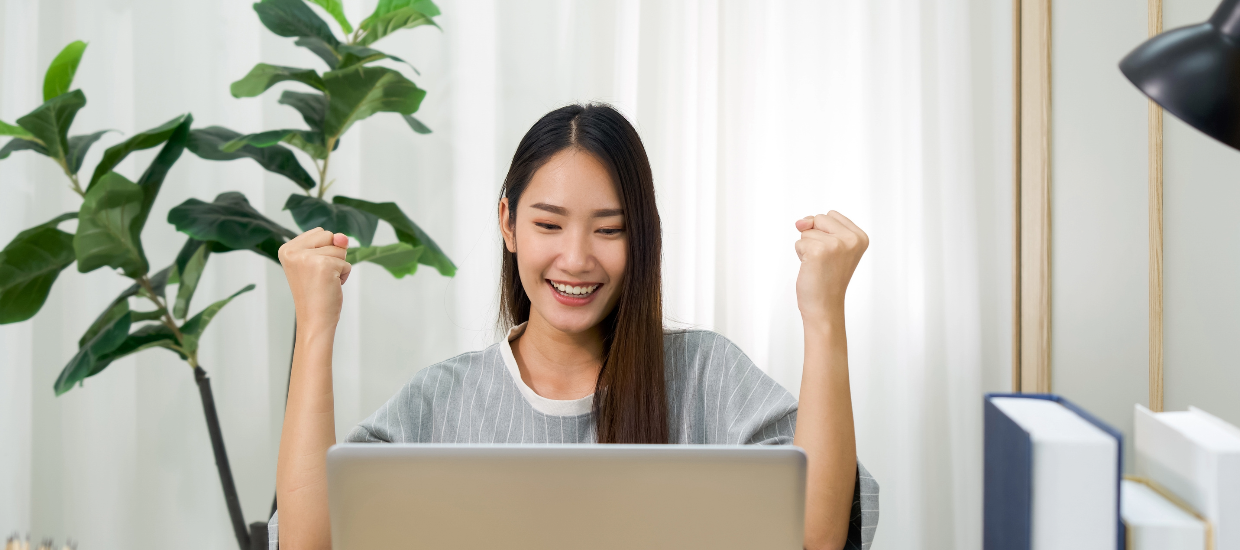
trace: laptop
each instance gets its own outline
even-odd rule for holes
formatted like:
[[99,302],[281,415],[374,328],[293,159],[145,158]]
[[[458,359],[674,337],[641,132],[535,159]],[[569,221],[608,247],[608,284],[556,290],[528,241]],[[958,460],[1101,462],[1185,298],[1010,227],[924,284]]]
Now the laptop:
[[466,445],[346,444],[333,446],[327,456],[328,490],[332,540],[334,550],[447,549],[473,550],[690,549],[733,550],[759,548],[797,550],[802,549],[806,459],[802,450],[792,446],[620,445]]

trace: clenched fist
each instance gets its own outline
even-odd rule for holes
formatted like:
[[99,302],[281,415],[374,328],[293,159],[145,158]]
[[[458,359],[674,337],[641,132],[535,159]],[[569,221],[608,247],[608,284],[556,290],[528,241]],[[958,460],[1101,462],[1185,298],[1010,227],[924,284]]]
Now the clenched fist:
[[837,212],[810,216],[796,221],[796,229],[801,232],[801,237],[794,245],[801,263],[796,284],[797,302],[805,323],[824,323],[843,319],[845,292],[852,275],[869,243],[869,237],[850,220]]
[[285,272],[293,297],[299,330],[333,332],[339,319],[343,297],[341,287],[347,279],[352,267],[345,259],[349,239],[345,235],[316,228],[304,233],[281,246],[278,255]]

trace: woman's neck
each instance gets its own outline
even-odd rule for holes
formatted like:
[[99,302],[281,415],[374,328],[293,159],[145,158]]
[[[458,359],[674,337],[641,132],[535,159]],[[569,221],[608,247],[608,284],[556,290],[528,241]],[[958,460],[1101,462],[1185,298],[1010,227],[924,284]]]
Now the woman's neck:
[[581,333],[566,333],[553,327],[533,310],[523,333],[511,346],[523,381],[537,394],[548,399],[568,400],[581,398],[593,394],[602,364],[603,347],[601,334],[597,327]]

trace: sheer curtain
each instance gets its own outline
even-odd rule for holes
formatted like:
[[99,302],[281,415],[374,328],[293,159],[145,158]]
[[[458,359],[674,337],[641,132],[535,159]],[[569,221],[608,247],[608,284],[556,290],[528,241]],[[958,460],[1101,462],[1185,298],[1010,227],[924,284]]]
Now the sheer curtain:
[[[882,517],[874,548],[980,548],[981,392],[1008,387],[1010,295],[1010,10],[988,0],[875,0],[734,2],[726,0],[537,0],[441,0],[443,32],[421,28],[386,40],[379,46],[414,63],[429,94],[419,116],[435,133],[415,136],[398,117],[379,115],[351,130],[332,165],[338,194],[399,202],[447,251],[461,269],[452,280],[428,270],[398,281],[374,266],[362,266],[349,281],[335,359],[338,434],[371,412],[420,367],[494,341],[498,240],[494,222],[497,188],[520,135],[543,113],[570,101],[610,101],[637,123],[654,165],[665,239],[665,297],[669,322],[719,330],[792,392],[799,386],[802,337],[794,297],[796,218],[835,208],[871,234],[871,247],[854,278],[848,299],[851,370],[859,455],[882,485]],[[105,270],[83,275],[70,268],[60,277],[44,310],[32,321],[0,328],[0,531],[79,540],[81,550],[163,547],[226,548],[233,542],[190,369],[170,354],[156,349],[123,360],[58,399],[50,388],[86,326],[126,283]],[[238,101],[227,87],[257,62],[318,67],[318,59],[262,29],[247,0],[204,2],[157,0],[0,0],[0,119],[11,122],[38,104],[43,70],[63,44],[79,38],[91,42],[76,81],[90,99],[74,125],[78,132],[112,127],[129,135],[190,111],[199,126],[221,124],[245,132],[302,124],[294,111],[274,103],[278,94]],[[292,304],[279,267],[252,254],[214,255],[198,294],[203,303],[255,282],[259,289],[233,302],[216,319],[201,346],[202,362],[210,374],[247,521],[264,520],[270,507],[292,331]],[[168,209],[190,197],[209,200],[222,191],[241,190],[267,215],[292,227],[283,199],[296,188],[247,161],[211,163],[186,154],[170,175],[143,237],[153,266],[170,263],[183,238],[163,221]],[[28,152],[0,161],[0,241],[79,205],[53,164]],[[154,154],[147,151],[121,165],[120,172],[135,177]],[[89,168],[122,134],[108,134],[84,163]],[[346,11],[357,22],[375,3],[345,1]]]

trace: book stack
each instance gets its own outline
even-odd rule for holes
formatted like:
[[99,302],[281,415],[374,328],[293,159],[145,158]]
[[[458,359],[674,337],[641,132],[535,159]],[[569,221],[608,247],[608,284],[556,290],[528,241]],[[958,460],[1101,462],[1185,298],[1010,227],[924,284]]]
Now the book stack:
[[1240,550],[1240,429],[1196,408],[1181,412],[1153,413],[1138,404],[1135,411],[1133,476],[1122,477],[1122,434],[1059,396],[1044,394],[990,394],[985,399],[984,550],[1101,549],[1112,550]]
[[1149,539],[1150,544],[1133,548],[1240,550],[1240,429],[1197,408],[1184,411],[1154,413],[1137,404],[1134,413],[1135,474],[1168,502],[1191,516],[1195,522],[1169,511],[1156,517],[1137,516],[1136,510],[1149,511],[1144,505],[1136,505],[1129,525],[1143,545]]

